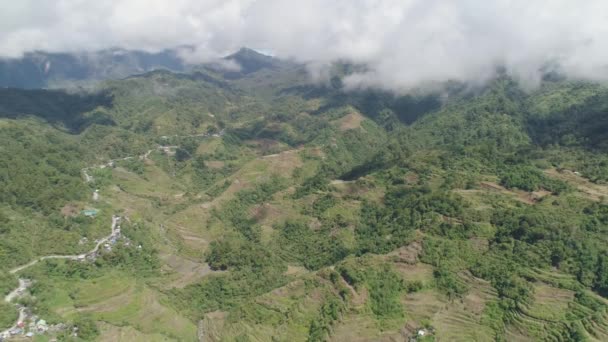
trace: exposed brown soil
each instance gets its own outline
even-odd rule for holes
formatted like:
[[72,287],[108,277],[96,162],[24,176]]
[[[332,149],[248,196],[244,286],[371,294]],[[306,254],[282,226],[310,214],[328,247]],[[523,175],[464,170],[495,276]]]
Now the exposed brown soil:
[[413,173],[408,173],[405,178],[408,184],[415,184],[418,182],[419,178],[419,177],[417,174]]
[[582,176],[572,171],[568,170],[563,170],[549,169],[544,171],[546,175],[555,178],[562,180],[571,184],[580,192],[583,197],[596,201],[600,201],[604,198],[608,198],[608,186],[606,185],[595,184]]
[[484,252],[489,250],[489,242],[487,238],[479,237],[474,237],[469,239],[474,249],[481,252]]
[[224,167],[225,163],[224,161],[206,161],[205,164],[208,167],[212,169],[220,169]]
[[167,284],[167,288],[182,288],[188,285],[196,282],[213,272],[206,263],[199,263],[174,255],[167,255],[161,257],[169,271],[175,272],[177,276],[175,280]]
[[353,129],[357,129],[361,127],[361,123],[364,119],[364,118],[361,114],[357,113],[351,113],[339,119],[339,130],[344,131]]
[[[519,190],[515,191],[516,190],[510,190],[496,183],[487,181],[481,181],[480,184],[481,188],[487,190],[500,192],[513,197],[517,200],[523,203],[531,205],[537,203],[540,198],[532,193]],[[543,191],[539,193],[544,193]]]
[[388,254],[393,258],[394,262],[404,263],[412,265],[417,264],[419,256],[423,249],[421,242],[416,241],[406,246],[400,248],[395,251]]
[[249,211],[250,217],[254,219],[259,223],[266,220],[270,221],[274,218],[280,216],[280,209],[273,205],[269,203],[254,205]]
[[277,154],[267,155],[262,158],[269,162],[269,172],[281,175],[286,175],[291,174],[295,168],[301,167],[303,164],[300,157],[298,153],[301,150],[297,149],[285,151]]
[[246,144],[255,148],[259,153],[263,155],[271,153],[275,153],[277,151],[281,149],[281,143],[275,140],[269,139],[265,139],[261,138],[263,139],[247,140]]
[[61,210],[61,214],[66,217],[72,217],[77,216],[79,212],[78,207],[76,204],[67,203]]

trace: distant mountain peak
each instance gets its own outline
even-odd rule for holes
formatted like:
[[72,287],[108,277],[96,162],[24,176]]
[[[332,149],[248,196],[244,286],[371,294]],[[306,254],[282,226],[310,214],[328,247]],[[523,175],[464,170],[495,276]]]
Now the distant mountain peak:
[[227,56],[226,59],[241,58],[260,58],[273,59],[273,57],[265,54],[257,50],[246,47],[241,47],[238,51],[232,54]]
[[228,78],[237,78],[257,71],[265,68],[269,68],[273,69],[277,67],[280,61],[274,57],[263,54],[253,49],[244,47],[238,51],[224,58],[226,60],[234,62],[240,66],[240,72],[230,72],[225,75]]

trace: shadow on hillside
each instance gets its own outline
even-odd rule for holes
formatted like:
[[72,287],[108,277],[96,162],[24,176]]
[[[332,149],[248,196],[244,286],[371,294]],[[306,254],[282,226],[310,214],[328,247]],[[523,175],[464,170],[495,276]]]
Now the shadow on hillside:
[[334,95],[330,93],[337,90],[321,85],[305,84],[307,85],[300,85],[292,86],[281,89],[278,93],[279,96],[292,95],[292,96],[296,95],[308,100],[316,98],[325,97],[329,95]]
[[95,110],[102,107],[110,109],[113,105],[112,95],[107,92],[101,92],[93,94],[86,93],[74,94],[68,93],[62,90],[47,90],[43,89],[29,90],[10,88],[0,89],[0,118],[7,118],[16,119],[34,116],[43,119],[58,128],[65,129],[73,133],[80,132],[92,124],[112,125],[116,124],[111,117],[103,111]]
[[387,91],[367,89],[361,90],[345,90],[342,85],[339,79],[333,78],[330,84],[326,85],[299,85],[282,89],[278,95],[296,95],[308,100],[316,98],[325,98],[324,105],[310,114],[316,115],[321,114],[333,109],[348,105],[352,106],[369,118],[381,124],[385,124],[387,111],[403,124],[410,125],[426,114],[438,110],[441,106],[440,94],[436,93],[431,93],[415,95],[398,95]]
[[527,124],[528,132],[535,143],[544,146],[552,145],[575,146],[579,146],[591,151],[608,151],[608,102],[605,95],[596,95],[587,100],[569,107],[564,110],[553,113],[549,116],[545,117],[532,117],[527,120]]

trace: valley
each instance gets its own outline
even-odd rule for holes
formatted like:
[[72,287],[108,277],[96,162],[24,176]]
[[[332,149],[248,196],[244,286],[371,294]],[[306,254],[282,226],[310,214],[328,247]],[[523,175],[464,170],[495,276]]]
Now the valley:
[[[608,335],[607,259],[608,204],[604,195],[608,173],[602,136],[589,140],[586,122],[603,114],[608,102],[604,86],[556,80],[535,92],[525,93],[514,80],[502,75],[480,90],[455,89],[445,101],[438,94],[401,96],[374,90],[347,91],[333,86],[310,85],[301,65],[247,52],[239,56],[260,67],[234,76],[202,67],[188,74],[159,71],[101,83],[95,93],[55,95],[54,91],[6,90],[0,106],[0,236],[0,288],[5,296],[0,323],[7,340],[21,340],[32,330],[34,340],[165,341],[538,341],[605,340]],[[571,101],[547,112],[548,92],[571,94]],[[18,334],[9,334],[26,315],[37,319]],[[585,102],[590,91],[606,101]],[[42,333],[36,324],[41,320],[49,329]]]

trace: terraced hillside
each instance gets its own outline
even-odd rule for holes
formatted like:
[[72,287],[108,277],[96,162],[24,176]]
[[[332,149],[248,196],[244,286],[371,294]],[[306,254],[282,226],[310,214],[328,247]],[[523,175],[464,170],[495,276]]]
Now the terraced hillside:
[[[608,333],[607,306],[608,278],[606,240],[608,209],[603,193],[608,173],[602,137],[589,137],[588,121],[601,115],[606,96],[603,86],[549,81],[536,92],[526,93],[512,80],[502,75],[481,91],[452,90],[447,99],[436,94],[400,96],[372,90],[347,91],[337,82],[323,86],[310,85],[301,66],[248,52],[238,58],[253,58],[243,72],[227,73],[203,67],[187,75],[161,71],[103,83],[95,95],[44,91],[0,90],[0,236],[0,287],[5,295],[19,286],[17,278],[31,280],[32,284],[2,306],[0,321],[4,330],[18,321],[18,311],[28,313],[25,328],[13,336],[16,340],[33,331],[43,339],[174,341],[212,340],[241,341],[396,341],[539,341],[606,340]],[[105,240],[112,217],[121,217],[120,237]],[[35,328],[41,318],[52,330]],[[559,128],[551,138],[544,125]],[[51,255],[69,255],[77,258],[42,258]],[[11,274],[10,269],[40,260]],[[345,75],[337,66],[336,78]],[[99,252],[86,254],[99,244]]]

